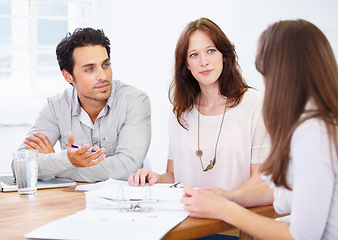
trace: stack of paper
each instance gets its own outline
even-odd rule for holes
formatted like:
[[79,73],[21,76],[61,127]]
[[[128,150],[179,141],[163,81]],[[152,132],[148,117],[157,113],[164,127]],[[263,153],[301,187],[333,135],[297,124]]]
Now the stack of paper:
[[92,186],[87,186],[91,188],[89,189],[85,186],[77,189],[84,189],[90,190],[84,194],[86,194],[86,207],[96,209],[118,209],[120,204],[125,201],[136,200],[142,200],[146,202],[149,200],[151,206],[152,204],[155,210],[183,211],[183,204],[180,203],[180,199],[184,193],[182,188],[169,188],[170,184],[157,184],[153,186],[146,185],[145,187],[135,187],[129,186],[128,182],[110,179],[103,183],[98,183],[99,189]]
[[[164,235],[188,216],[187,212],[183,210],[183,206],[180,202],[183,193],[182,189],[169,188],[168,184],[158,184],[154,186],[148,186],[144,188],[138,187],[130,187],[127,182],[114,180],[110,180],[96,184],[78,186],[76,190],[86,190],[86,209],[72,215],[45,225],[24,236],[28,238],[53,239],[73,239],[90,240],[94,239],[98,240],[113,239],[145,239],[149,240],[161,239]],[[121,199],[121,187],[123,190],[123,199],[126,201],[133,199],[149,199],[149,191],[152,201],[158,202],[158,208],[154,210],[145,212],[134,211],[124,212],[118,210],[118,203]]]

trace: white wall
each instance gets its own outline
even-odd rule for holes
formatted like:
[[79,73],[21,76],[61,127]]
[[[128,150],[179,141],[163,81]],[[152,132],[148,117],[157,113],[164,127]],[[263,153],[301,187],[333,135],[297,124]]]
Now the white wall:
[[168,141],[167,117],[170,107],[167,95],[169,84],[172,78],[174,50],[179,35],[187,23],[201,17],[208,17],[221,27],[231,41],[235,44],[244,77],[249,84],[260,91],[264,91],[260,75],[256,70],[254,64],[256,43],[261,32],[270,24],[279,20],[303,18],[316,24],[327,36],[337,56],[338,52],[338,1],[334,0],[210,0],[170,0],[166,1],[154,0],[98,0],[95,9],[97,13],[95,27],[103,29],[111,40],[111,55],[114,78],[118,79],[135,86],[146,92],[150,98],[152,106],[152,141],[148,156],[153,170],[160,172],[165,172]]

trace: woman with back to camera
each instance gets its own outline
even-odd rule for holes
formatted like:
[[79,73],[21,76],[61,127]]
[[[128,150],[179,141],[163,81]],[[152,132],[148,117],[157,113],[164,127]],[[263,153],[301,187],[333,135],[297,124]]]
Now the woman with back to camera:
[[190,23],[183,31],[178,41],[175,52],[175,69],[174,78],[169,89],[169,98],[173,106],[173,111],[169,119],[169,151],[166,173],[161,175],[146,168],[140,169],[128,179],[130,186],[144,186],[146,181],[152,185],[159,182],[164,183],[182,182],[184,185],[198,187],[213,185],[229,190],[248,187],[262,182],[260,175],[259,168],[269,152],[270,143],[263,120],[261,112],[263,98],[258,92],[247,85],[241,75],[234,47],[220,28],[212,20],[201,18]]
[[[336,61],[330,45],[323,33],[313,24],[304,20],[278,22],[268,27],[262,34],[259,41],[256,62],[257,69],[262,74],[266,88],[263,109],[263,114],[266,125],[271,138],[271,152],[263,166],[262,170],[267,181],[251,189],[246,189],[230,192],[212,187],[197,190],[189,187],[185,188],[186,195],[181,199],[191,216],[197,217],[221,219],[257,238],[264,239],[338,239],[338,99],[338,70]],[[256,214],[240,206],[248,207],[273,203],[276,210],[280,212],[291,212],[290,223],[276,221]]]

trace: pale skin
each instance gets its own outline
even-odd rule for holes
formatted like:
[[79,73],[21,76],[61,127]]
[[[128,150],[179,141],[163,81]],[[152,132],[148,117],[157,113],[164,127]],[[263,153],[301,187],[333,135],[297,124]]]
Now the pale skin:
[[[63,68],[62,73],[65,80],[73,85],[77,91],[80,104],[83,109],[94,123],[98,115],[105,106],[106,102],[109,97],[111,92],[112,72],[107,51],[102,45],[89,45],[82,47],[78,47],[74,49],[73,54],[74,63],[73,74],[71,74]],[[92,147],[88,144],[75,148],[71,147],[71,145],[76,145],[73,133],[70,131],[67,146],[67,154],[70,162],[77,167],[89,167],[100,163],[105,157],[105,149],[97,146]],[[50,143],[47,136],[38,132],[25,139],[26,149],[37,149],[40,153],[47,154],[55,152],[53,147]],[[90,149],[94,150],[95,152],[87,151]]]
[[[218,51],[214,44],[208,35],[202,31],[197,30],[190,37],[187,55],[187,61],[186,66],[198,82],[201,90],[200,99],[195,105],[197,109],[199,109],[200,113],[207,116],[214,116],[223,114],[225,105],[228,105],[227,99],[219,93],[218,79],[223,70],[223,58],[222,53]],[[175,180],[174,175],[174,167],[172,159],[168,159],[166,173],[161,175],[146,168],[139,169],[136,173],[130,175],[128,181],[131,186],[144,186],[147,181],[151,185],[158,183],[174,183]],[[250,178],[242,184],[239,188],[245,188],[253,186],[262,182],[259,169],[261,164],[251,164],[250,169]]]

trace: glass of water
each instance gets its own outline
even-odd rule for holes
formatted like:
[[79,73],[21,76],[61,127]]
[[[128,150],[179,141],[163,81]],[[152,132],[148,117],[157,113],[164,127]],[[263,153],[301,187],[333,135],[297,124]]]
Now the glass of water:
[[15,172],[15,176],[18,189],[19,196],[26,197],[35,196],[37,192],[37,186],[38,164],[37,166],[39,150],[32,150],[22,149],[24,150],[19,150],[13,153],[14,164]]

